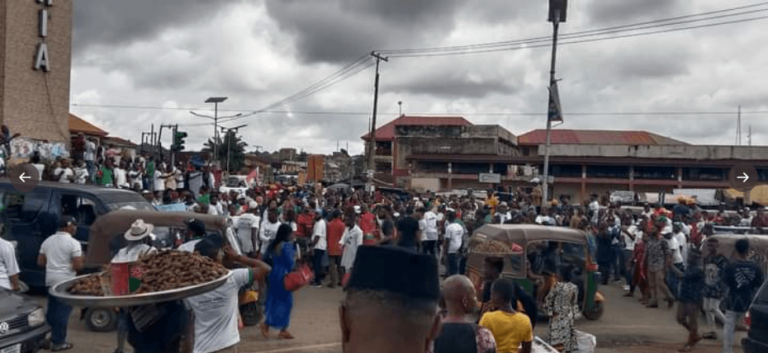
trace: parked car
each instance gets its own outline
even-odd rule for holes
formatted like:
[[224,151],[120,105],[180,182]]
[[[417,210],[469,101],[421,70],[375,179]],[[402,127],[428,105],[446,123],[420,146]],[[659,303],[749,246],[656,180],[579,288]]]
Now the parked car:
[[6,289],[0,287],[0,352],[15,353],[33,353],[38,352],[45,343],[48,335],[51,330],[45,321],[45,314],[43,308],[34,300]]
[[45,269],[37,266],[37,258],[41,244],[49,236],[55,233],[57,220],[63,215],[74,216],[78,224],[75,238],[87,249],[90,225],[99,217],[111,211],[130,206],[138,210],[156,210],[153,206],[137,193],[131,191],[99,187],[50,182],[42,182],[33,190],[27,193],[21,193],[14,189],[8,179],[0,179],[0,200],[2,207],[0,220],[5,226],[2,237],[17,244],[17,259],[21,270],[20,279],[31,287],[41,288],[45,286]]
[[750,309],[747,314],[748,336],[742,340],[742,346],[744,353],[749,353],[768,352],[768,281],[766,281],[758,292],[754,301]]

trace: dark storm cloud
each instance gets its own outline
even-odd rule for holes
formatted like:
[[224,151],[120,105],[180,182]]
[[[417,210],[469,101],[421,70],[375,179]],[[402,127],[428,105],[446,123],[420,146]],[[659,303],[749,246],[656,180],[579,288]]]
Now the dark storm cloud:
[[646,19],[662,18],[675,16],[685,9],[683,5],[689,3],[681,0],[592,0],[587,6],[587,15],[591,23],[596,24],[634,23],[641,22]]
[[73,39],[74,53],[78,54],[92,45],[99,44],[110,46],[120,46],[140,40],[150,40],[156,37],[160,31],[176,26],[211,20],[221,11],[229,6],[240,3],[240,1],[233,1],[223,2],[206,0],[74,0]]
[[399,93],[419,94],[442,98],[470,98],[474,99],[487,97],[489,95],[495,93],[502,93],[507,94],[514,93],[517,89],[509,85],[509,83],[500,79],[484,79],[480,81],[470,80],[466,75],[448,75],[446,76],[417,80],[386,87],[389,90]]
[[430,41],[439,40],[450,33],[455,23],[455,12],[461,0],[342,0],[306,1],[266,0],[267,11],[283,30],[292,34],[296,39],[295,46],[302,60],[306,62],[346,62],[375,49],[386,49],[406,47],[410,45],[429,45]]

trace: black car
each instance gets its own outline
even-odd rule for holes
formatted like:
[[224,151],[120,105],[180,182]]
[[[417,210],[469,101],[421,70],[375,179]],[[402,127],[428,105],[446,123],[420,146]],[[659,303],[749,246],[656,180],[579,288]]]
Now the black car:
[[132,191],[92,186],[50,182],[41,182],[32,192],[22,193],[14,189],[8,179],[0,179],[0,200],[2,207],[0,220],[5,226],[3,238],[17,243],[17,258],[21,271],[20,278],[31,287],[41,288],[45,286],[45,269],[37,266],[37,258],[41,244],[49,236],[55,233],[57,221],[62,215],[74,216],[78,224],[78,228],[75,237],[86,249],[88,242],[90,226],[97,217],[125,206],[130,206],[138,210],[156,210],[153,206],[137,193]]
[[43,308],[35,301],[24,296],[0,287],[0,352],[9,353],[30,353],[38,352],[47,340],[47,336],[51,329],[45,322],[45,314]]
[[761,353],[768,352],[768,280],[758,292],[758,293],[748,313],[748,323],[749,325],[748,336],[742,340],[742,348],[745,353]]

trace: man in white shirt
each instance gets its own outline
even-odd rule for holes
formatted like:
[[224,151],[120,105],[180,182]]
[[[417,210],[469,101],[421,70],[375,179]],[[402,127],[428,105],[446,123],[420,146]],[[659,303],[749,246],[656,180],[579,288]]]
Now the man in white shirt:
[[0,238],[0,288],[3,288],[14,291],[19,291],[19,269],[15,254],[15,246],[10,242]]
[[250,257],[255,258],[258,250],[258,239],[260,219],[258,215],[258,206],[253,202],[249,207],[249,211],[238,217],[235,226],[237,230],[237,237],[242,253]]
[[95,160],[96,149],[96,145],[92,139],[88,138],[86,141],[85,146],[84,161],[85,161],[89,176],[94,176],[96,171],[96,167],[94,162]]
[[90,174],[88,169],[84,166],[83,161],[77,161],[75,165],[74,172],[74,184],[85,185],[89,178]]
[[447,224],[445,232],[444,251],[447,255],[447,276],[451,276],[459,273],[459,250],[461,249],[464,232],[462,225],[456,222],[456,213],[450,210],[447,215]]
[[431,208],[429,211],[425,212],[422,219],[424,228],[422,231],[424,235],[422,242],[422,249],[424,254],[428,254],[433,256],[437,255],[436,251],[438,238],[438,222],[437,215]]
[[205,223],[198,219],[193,218],[184,222],[187,226],[187,233],[186,238],[184,243],[179,246],[177,250],[182,251],[190,252],[190,253],[194,252],[195,246],[206,236]]
[[501,202],[497,208],[497,211],[493,218],[499,217],[499,224],[503,224],[505,223],[512,218],[512,216],[508,209],[508,204],[505,202]]
[[262,222],[259,232],[261,255],[264,256],[266,252],[267,248],[270,243],[275,238],[278,229],[281,223],[278,220],[277,213],[277,209],[269,209],[267,213],[267,221]]
[[[671,231],[670,233],[663,234],[665,241],[667,241],[669,252],[668,258],[670,262],[668,262],[670,265],[676,267],[680,272],[684,272],[685,269],[680,245]],[[671,268],[667,268],[666,283],[671,292],[676,296],[679,294],[679,278],[676,272]]]
[[322,262],[327,250],[327,224],[320,214],[316,214],[315,218],[316,222],[313,228],[312,243],[311,242],[313,265],[315,275],[314,286],[318,288],[322,288],[323,272],[323,267]]
[[54,171],[54,180],[55,180],[61,183],[71,183],[74,178],[74,173],[70,167],[68,159],[62,159],[59,166]]
[[194,251],[221,264],[224,257],[230,262],[238,263],[246,267],[233,270],[225,284],[212,291],[185,299],[184,303],[194,314],[194,343],[193,352],[198,353],[225,352],[238,352],[236,347],[240,340],[238,325],[238,294],[241,288],[249,285],[254,282],[259,282],[259,289],[271,270],[270,266],[261,261],[243,256],[237,255],[231,247],[223,246],[224,240],[220,235],[213,235],[201,241],[196,245]]
[[[49,237],[42,243],[37,261],[38,266],[46,268],[46,286],[50,288],[56,284],[76,277],[76,272],[83,268],[83,257],[81,245],[73,236],[77,229],[76,220],[69,216],[63,216],[58,223],[58,231]],[[71,349],[72,345],[66,342],[68,322],[72,307],[55,297],[48,294],[47,322],[51,328],[51,350],[56,351]]]
[[688,243],[687,238],[683,230],[684,226],[680,223],[676,222],[673,225],[673,236],[677,242],[679,246],[681,259],[683,264],[687,264],[688,248]]
[[590,221],[593,225],[597,225],[599,217],[599,213],[600,205],[598,201],[598,196],[594,193],[591,197],[591,201],[588,207],[589,207],[590,217]]

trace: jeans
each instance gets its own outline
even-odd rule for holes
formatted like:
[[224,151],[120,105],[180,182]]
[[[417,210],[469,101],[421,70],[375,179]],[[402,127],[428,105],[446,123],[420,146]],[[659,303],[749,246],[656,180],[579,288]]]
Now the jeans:
[[323,259],[325,255],[326,251],[322,250],[315,249],[313,257],[313,267],[315,276],[314,285],[321,285],[323,278],[324,271],[323,270]]
[[723,331],[723,353],[733,353],[733,349],[735,329],[737,321],[741,323],[746,313],[742,312],[737,312],[728,310],[725,314],[725,318],[726,318]]
[[601,261],[598,262],[598,267],[602,275],[602,285],[608,285],[609,280],[611,275],[611,262],[609,261],[607,262]]
[[659,295],[664,295],[665,299],[670,300],[675,299],[669,289],[665,283],[664,278],[665,270],[656,271],[652,271],[648,270],[648,282],[650,287],[651,299],[649,304],[653,306],[659,305],[658,304]]
[[[677,274],[673,270],[669,269],[666,274],[666,282],[667,286],[676,298],[679,294],[679,289],[680,279]],[[672,266],[683,272],[685,269],[683,263],[677,263]]]
[[88,172],[88,177],[90,181],[95,182],[96,167],[94,163],[94,161],[85,161],[86,165],[86,168]]
[[422,244],[422,253],[424,254],[428,254],[434,256],[436,256],[436,249],[437,241],[423,241]]
[[720,305],[721,299],[715,298],[706,298],[706,296],[703,300],[705,315],[706,313],[706,320],[710,330],[710,332],[716,332],[717,329],[716,324],[716,320],[720,320],[724,324],[726,320],[725,315],[720,309]]
[[458,274],[459,270],[459,261],[458,254],[456,253],[449,253],[447,259],[447,276],[450,276]]
[[467,258],[467,256],[460,256],[459,265],[459,274],[464,275],[466,274]]
[[613,245],[614,255],[615,253],[614,268],[614,277],[617,281],[626,276],[626,264],[623,250],[620,245]]
[[623,258],[622,263],[619,263],[623,266],[624,272],[624,278],[626,282],[626,285],[630,286],[630,290],[633,291],[632,288],[634,288],[632,281],[633,273],[632,258],[633,260],[633,250],[622,250]]
[[69,317],[72,311],[72,307],[66,304],[57,298],[52,296],[49,293],[48,298],[48,303],[46,315],[46,320],[49,326],[51,326],[51,343],[54,345],[60,345],[66,343],[67,335],[67,329]]

